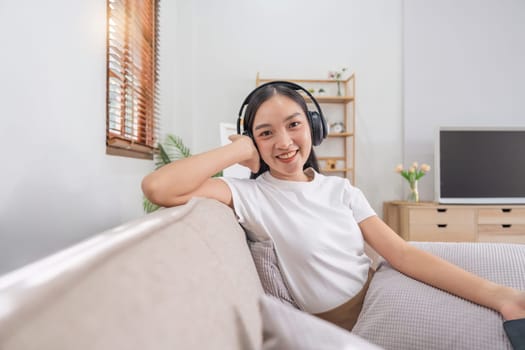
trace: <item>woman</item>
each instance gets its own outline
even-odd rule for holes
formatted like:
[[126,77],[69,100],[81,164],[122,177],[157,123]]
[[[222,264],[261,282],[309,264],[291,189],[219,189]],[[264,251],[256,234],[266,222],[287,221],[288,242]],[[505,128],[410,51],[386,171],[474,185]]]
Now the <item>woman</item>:
[[[292,295],[302,309],[351,330],[359,313],[370,276],[370,261],[364,252],[364,241],[398,270],[413,278],[471,301],[498,311],[507,320],[525,317],[525,292],[499,285],[476,276],[434,256],[409,245],[377,217],[360,190],[350,185],[347,179],[319,174],[317,163],[312,147],[312,138],[318,144],[318,126],[312,127],[311,115],[302,96],[288,83],[270,83],[256,89],[249,96],[243,121],[245,134],[230,136],[231,144],[192,157],[176,161],[159,169],[145,177],[142,184],[143,191],[152,202],[166,207],[184,204],[191,198],[196,196],[216,199],[231,207],[237,215],[240,223],[254,240],[273,239],[282,272]],[[252,179],[210,178],[214,174],[225,168],[237,163],[250,168]]]

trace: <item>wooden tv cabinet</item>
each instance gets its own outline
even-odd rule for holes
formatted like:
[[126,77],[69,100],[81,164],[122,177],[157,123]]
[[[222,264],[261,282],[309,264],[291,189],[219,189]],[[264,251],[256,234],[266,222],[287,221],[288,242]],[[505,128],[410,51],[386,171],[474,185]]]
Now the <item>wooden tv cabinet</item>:
[[407,241],[473,242],[496,242],[525,244],[525,205],[444,205],[433,202],[422,202],[416,203],[400,201],[392,201],[383,203],[383,213],[384,221],[397,233]]

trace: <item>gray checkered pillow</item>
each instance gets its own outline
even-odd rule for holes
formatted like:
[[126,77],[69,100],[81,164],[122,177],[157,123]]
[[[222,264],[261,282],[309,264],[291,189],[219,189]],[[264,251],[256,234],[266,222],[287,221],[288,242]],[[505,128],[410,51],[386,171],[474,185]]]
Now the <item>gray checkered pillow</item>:
[[273,241],[269,240],[265,241],[254,241],[248,240],[248,244],[263,288],[266,294],[273,296],[290,305],[298,309],[301,309],[294,300],[286,285],[285,281],[282,275],[278,264],[278,260],[275,251]]
[[[393,269],[389,264],[383,263],[375,273],[369,288],[358,320],[352,332],[376,344],[392,350],[408,350],[431,349],[437,350],[460,349],[489,349],[508,350],[513,349],[502,327],[503,319],[499,313],[427,285],[410,278]],[[480,243],[411,242],[413,245],[440,257],[477,275],[498,283],[519,289],[525,290],[525,244]]]

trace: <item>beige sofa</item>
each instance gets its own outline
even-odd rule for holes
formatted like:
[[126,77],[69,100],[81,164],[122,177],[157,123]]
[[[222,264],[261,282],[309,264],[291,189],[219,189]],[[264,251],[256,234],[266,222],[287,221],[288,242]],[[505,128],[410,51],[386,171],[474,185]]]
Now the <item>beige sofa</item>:
[[[265,349],[297,349],[298,345],[270,346],[276,340],[294,344],[300,341],[310,344],[306,349],[365,349],[364,345],[356,345],[356,335],[384,348],[396,350],[445,349],[512,349],[502,327],[502,320],[499,314],[406,277],[382,262],[371,283],[361,313],[352,335],[344,331],[330,329],[300,312],[275,306],[265,309],[262,287],[243,232],[230,208],[214,200],[194,199],[184,206],[161,210],[102,233],[82,243],[0,278],[0,350],[59,349],[221,349],[263,349],[263,336]],[[476,243],[412,243],[479,275],[497,282],[525,290],[525,245]],[[337,346],[326,346],[331,342],[337,342]],[[352,343],[349,347],[339,345]]]
[[45,349],[244,349],[259,348],[262,340],[260,315],[257,300],[263,292],[242,230],[236,221],[232,210],[214,200],[195,199],[185,206],[161,210],[97,235],[86,241],[43,260],[0,278],[0,350]]

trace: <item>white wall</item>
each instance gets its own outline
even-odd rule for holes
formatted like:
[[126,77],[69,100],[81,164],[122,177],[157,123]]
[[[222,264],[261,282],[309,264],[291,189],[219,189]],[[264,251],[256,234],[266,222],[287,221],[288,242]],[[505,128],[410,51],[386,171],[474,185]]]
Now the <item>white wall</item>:
[[[140,181],[153,167],[152,162],[105,155],[105,0],[81,1],[54,0],[44,2],[32,0],[26,3],[0,1],[0,102],[2,106],[0,133],[0,147],[4,151],[0,168],[0,273],[28,263],[96,233],[142,214]],[[305,1],[167,0],[161,2],[161,105],[162,133],[173,132],[183,137],[194,153],[220,145],[219,122],[235,122],[241,100],[253,88],[256,71],[271,77],[326,77],[328,70],[348,66],[357,76],[357,182],[380,213],[382,200],[399,198],[402,183],[392,169],[401,159],[401,36],[401,1]]]
[[[161,5],[161,115],[164,133],[173,132],[183,137],[194,153],[220,145],[219,122],[235,122],[241,101],[253,87],[256,72],[272,77],[324,78],[328,70],[348,66],[357,76],[357,185],[362,188],[376,210],[381,213],[381,201],[403,198],[403,179],[391,170],[399,162],[416,160],[433,163],[433,128],[442,124],[524,125],[525,67],[525,2],[518,0],[446,1],[426,0],[271,1],[265,0],[162,0]],[[23,3],[0,1],[0,147],[3,151],[0,172],[0,273],[39,258],[100,231],[142,214],[140,180],[152,167],[152,162],[105,155],[105,1],[30,0]],[[423,199],[432,199],[433,178],[431,174],[421,182]]]
[[[407,163],[417,160],[433,164],[435,130],[440,126],[525,126],[525,2],[521,0],[441,0],[404,0],[404,157]],[[422,200],[433,200],[434,176],[431,172],[428,177],[422,178],[420,186]]]
[[[194,152],[200,152],[220,145],[219,122],[235,122],[241,102],[254,87],[256,72],[271,78],[326,78],[329,70],[348,66],[356,75],[357,118],[356,125],[356,183],[365,193],[376,210],[381,213],[382,200],[400,198],[402,182],[393,171],[396,164],[401,161],[402,138],[401,110],[402,44],[401,1],[347,1],[327,0],[322,2],[310,0],[264,1],[226,0],[222,1],[204,0],[197,1],[179,0],[178,16],[185,19],[179,23],[177,41],[183,57],[178,62],[178,87],[173,99],[177,99],[175,131],[183,136]],[[187,135],[188,129],[192,130],[191,136]]]
[[[80,240],[142,214],[140,183],[143,176],[153,168],[152,162],[105,155],[105,32],[106,0],[78,1],[63,0],[43,1],[32,0],[23,2],[0,1],[0,148],[3,152],[0,162],[0,273],[28,263]],[[167,0],[167,12],[172,11]],[[168,69],[167,77],[173,73]]]

